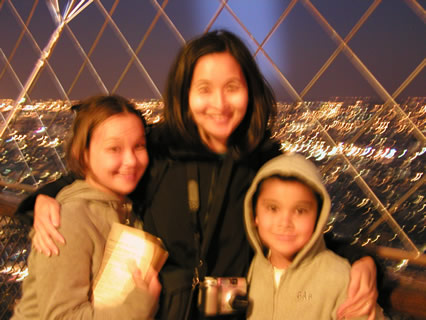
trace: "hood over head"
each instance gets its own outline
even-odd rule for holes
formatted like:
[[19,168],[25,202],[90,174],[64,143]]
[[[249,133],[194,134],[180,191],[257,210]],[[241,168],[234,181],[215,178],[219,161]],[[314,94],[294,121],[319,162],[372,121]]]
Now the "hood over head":
[[298,154],[283,154],[272,159],[263,165],[259,170],[246,194],[244,206],[244,215],[246,231],[251,245],[257,254],[265,257],[268,251],[263,245],[258,234],[254,218],[253,197],[258,187],[260,182],[269,177],[276,175],[287,177],[294,177],[310,186],[314,191],[320,195],[322,202],[318,215],[315,229],[311,238],[301,251],[298,253],[290,266],[291,269],[325,248],[325,243],[323,238],[323,234],[329,215],[331,204],[329,195],[322,181],[320,173],[316,166],[310,161]]

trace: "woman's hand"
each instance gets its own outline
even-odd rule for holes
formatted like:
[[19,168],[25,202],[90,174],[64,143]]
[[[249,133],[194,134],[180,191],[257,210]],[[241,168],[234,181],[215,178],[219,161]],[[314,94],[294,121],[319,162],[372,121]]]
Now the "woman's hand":
[[368,320],[374,320],[376,315],[376,301],[378,296],[378,292],[376,282],[376,266],[373,259],[370,257],[364,257],[352,264],[350,279],[350,283],[348,289],[348,296],[346,300],[339,308],[337,313],[338,319],[350,319],[350,318],[368,315]]
[[52,253],[58,256],[59,250],[54,241],[58,243],[65,244],[65,240],[57,230],[60,224],[60,205],[55,199],[41,194],[37,196],[34,209],[34,225],[35,233],[32,241],[33,247],[38,251],[50,257]]

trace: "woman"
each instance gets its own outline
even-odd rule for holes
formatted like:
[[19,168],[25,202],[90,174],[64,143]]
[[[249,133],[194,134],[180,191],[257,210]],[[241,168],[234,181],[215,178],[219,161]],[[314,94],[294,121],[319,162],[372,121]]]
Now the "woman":
[[[268,121],[275,113],[275,102],[272,92],[258,69],[253,57],[240,40],[229,32],[211,32],[188,43],[178,55],[170,71],[165,99],[165,122],[151,132],[150,143],[154,165],[150,171],[151,179],[147,186],[153,196],[144,197],[151,200],[145,211],[144,221],[147,231],[160,236],[171,253],[161,276],[163,287],[162,307],[166,306],[167,314],[161,313],[161,319],[181,319],[190,296],[196,266],[200,278],[206,275],[216,277],[243,276],[246,272],[252,255],[245,237],[242,212],[244,195],[255,172],[268,159],[280,153],[277,143],[269,139]],[[199,204],[192,212],[189,204],[188,181],[196,181]],[[166,310],[161,307],[160,312]]]
[[[144,229],[162,238],[170,256],[159,275],[163,288],[158,316],[162,319],[200,318],[195,306],[196,293],[193,289],[204,276],[221,277],[246,275],[252,254],[245,237],[243,221],[243,203],[245,194],[258,168],[265,162],[280,153],[278,143],[270,139],[268,123],[274,119],[276,104],[272,91],[260,72],[250,52],[240,39],[228,31],[214,31],[205,34],[187,43],[178,55],[170,71],[165,96],[164,122],[153,127],[148,137],[151,163],[148,172],[133,195],[133,199],[139,199],[143,206]],[[348,303],[349,308],[342,308],[342,316],[369,314],[372,308],[367,306],[367,302],[374,306],[377,295],[375,284],[375,267],[372,259],[367,257],[354,264]],[[52,224],[58,224],[56,203],[43,201],[43,197],[36,202],[36,213],[45,212],[44,217],[37,218],[34,225],[39,234],[37,248],[49,252],[56,249],[47,233],[53,235],[54,239],[61,240]]]

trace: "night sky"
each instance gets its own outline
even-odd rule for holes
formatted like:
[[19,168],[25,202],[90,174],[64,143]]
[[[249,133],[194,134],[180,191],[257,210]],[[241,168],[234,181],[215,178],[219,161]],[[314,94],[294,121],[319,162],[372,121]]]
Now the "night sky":
[[[340,96],[360,96],[381,97],[368,81],[351,61],[358,58],[391,96],[411,73],[425,61],[426,52],[425,1],[383,0],[348,43],[355,57],[350,58],[342,51],[319,79],[303,97],[306,101]],[[168,18],[160,17],[137,55],[152,80],[153,86],[140,67],[133,63],[120,83],[116,82],[122,75],[131,57],[119,35],[111,26],[107,27],[93,50],[91,59],[95,72],[102,80],[107,91],[114,91],[131,98],[142,99],[161,98],[159,92],[163,92],[168,69],[183,42],[203,32],[216,14],[221,2],[213,0],[169,0],[165,8]],[[277,69],[283,74],[299,95],[338,46],[307,8],[303,1],[298,1],[264,46],[266,56],[260,51],[256,58],[267,79],[271,84],[279,100],[293,101],[295,96],[289,93]],[[100,6],[93,2],[69,23],[70,30],[64,30],[49,60],[55,76],[45,67],[30,94],[31,99],[79,99],[89,95],[102,92],[102,87],[92,72],[86,67],[76,81],[76,77],[83,62],[82,55],[73,41],[74,35],[87,55],[105,20]],[[29,0],[12,0],[13,7],[6,1],[0,1],[0,98],[15,98],[19,95],[20,82],[24,84],[40,55],[31,38],[25,33],[15,53],[13,49],[23,29],[13,10],[26,22],[34,2]],[[241,36],[254,53],[257,47],[247,30],[258,43],[262,42],[291,2],[280,0],[229,0],[228,5],[231,10],[222,9],[210,29],[226,28]],[[153,1],[116,1],[117,5],[112,17],[128,44],[135,50],[154,21],[157,10]],[[317,0],[311,2],[341,38],[345,38],[361,17],[374,2],[370,0]],[[56,26],[47,8],[46,1],[36,1],[36,8],[28,26],[38,46],[43,50]],[[397,99],[413,96],[426,96],[426,71],[424,67]],[[114,0],[101,0],[105,10],[110,11]],[[14,53],[9,65],[6,60]]]

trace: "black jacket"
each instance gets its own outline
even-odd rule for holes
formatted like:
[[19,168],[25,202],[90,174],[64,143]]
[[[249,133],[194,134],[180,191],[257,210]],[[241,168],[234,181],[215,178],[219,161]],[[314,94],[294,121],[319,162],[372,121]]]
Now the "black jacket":
[[[241,159],[234,159],[212,153],[203,146],[169,145],[161,127],[156,127],[150,134],[149,145],[151,165],[135,194],[140,195],[144,198],[144,229],[162,239],[169,253],[169,257],[160,273],[163,287],[163,293],[160,309],[161,319],[182,319],[189,296],[195,268],[201,259],[203,265],[199,268],[201,279],[203,275],[216,277],[245,276],[251,260],[252,252],[245,235],[243,212],[243,205],[245,194],[257,170],[268,160],[280,153],[278,143],[268,138],[255,150]],[[195,212],[190,210],[188,194],[188,182],[189,178],[198,181],[199,209]],[[211,235],[207,246],[205,241],[210,231]],[[196,318],[191,311],[191,319]],[[195,176],[190,170],[195,171]]]

